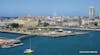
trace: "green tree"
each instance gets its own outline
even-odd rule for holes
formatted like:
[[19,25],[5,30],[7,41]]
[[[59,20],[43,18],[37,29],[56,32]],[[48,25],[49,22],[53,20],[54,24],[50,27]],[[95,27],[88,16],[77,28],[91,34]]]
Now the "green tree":
[[43,26],[50,26],[48,25],[50,24],[45,22]]
[[9,26],[12,28],[18,28],[19,26],[19,24],[17,23],[11,23]]
[[98,23],[96,22],[93,24],[96,26],[98,26]]

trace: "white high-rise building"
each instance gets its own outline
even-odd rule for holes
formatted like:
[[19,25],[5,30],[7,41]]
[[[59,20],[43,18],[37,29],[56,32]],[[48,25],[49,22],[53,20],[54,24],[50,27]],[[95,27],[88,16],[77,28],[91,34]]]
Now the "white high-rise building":
[[90,6],[89,9],[89,18],[95,18],[95,10],[94,6]]
[[99,13],[99,19],[100,17],[100,11]]

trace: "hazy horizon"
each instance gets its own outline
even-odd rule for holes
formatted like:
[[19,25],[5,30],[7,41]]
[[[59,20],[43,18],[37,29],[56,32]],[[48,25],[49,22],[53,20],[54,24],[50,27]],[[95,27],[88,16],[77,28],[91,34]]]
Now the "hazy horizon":
[[33,16],[54,16],[52,15],[56,12],[58,16],[88,16],[88,11],[90,6],[93,5],[95,8],[95,15],[98,16],[99,16],[100,7],[99,4],[100,0],[73,0],[75,1],[71,0],[58,0],[60,1],[56,0],[8,0],[10,1],[6,0],[0,0],[0,17],[8,17],[21,16],[25,16],[29,14]]

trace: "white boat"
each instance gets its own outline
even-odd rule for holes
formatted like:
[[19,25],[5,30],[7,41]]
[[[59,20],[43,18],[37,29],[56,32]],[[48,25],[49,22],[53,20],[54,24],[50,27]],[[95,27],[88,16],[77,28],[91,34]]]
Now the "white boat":
[[26,53],[33,53],[33,50],[29,49],[27,49],[23,52]]
[[24,44],[22,43],[18,43],[20,44],[13,44],[13,46],[11,47],[20,46]]
[[35,51],[31,49],[31,38],[30,40],[30,48],[26,49],[24,52],[25,54],[29,54],[34,52]]
[[72,33],[72,31],[67,31],[67,33]]
[[18,43],[20,44],[15,44],[5,45],[1,45],[1,48],[9,48],[19,46],[23,45],[23,43]]
[[63,32],[63,29],[59,29],[58,32]]
[[11,46],[7,45],[1,45],[1,48],[11,48]]

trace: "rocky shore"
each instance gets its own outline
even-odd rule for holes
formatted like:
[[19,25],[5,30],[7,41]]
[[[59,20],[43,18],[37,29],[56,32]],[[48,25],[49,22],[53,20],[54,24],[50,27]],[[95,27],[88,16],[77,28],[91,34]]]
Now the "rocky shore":
[[8,48],[12,47],[17,46],[22,43],[21,42],[21,41],[16,39],[12,39],[4,38],[0,38],[0,47],[3,48]]

